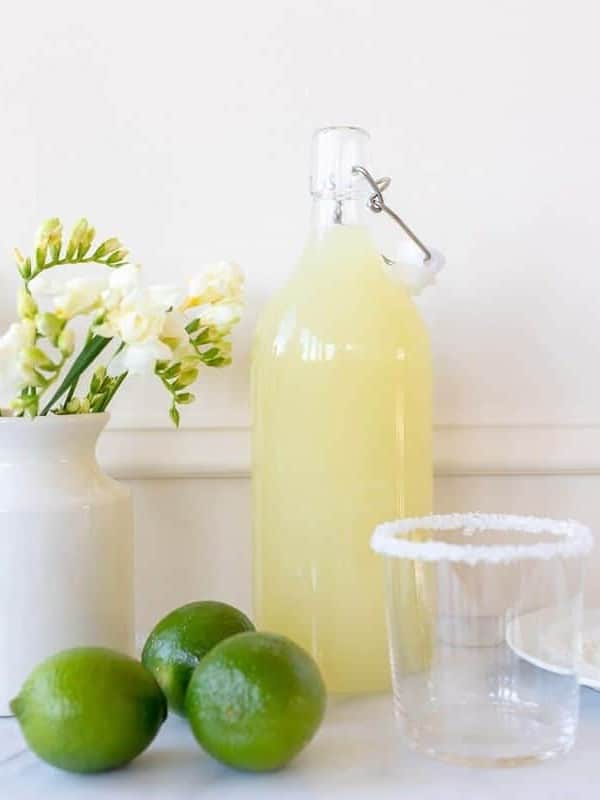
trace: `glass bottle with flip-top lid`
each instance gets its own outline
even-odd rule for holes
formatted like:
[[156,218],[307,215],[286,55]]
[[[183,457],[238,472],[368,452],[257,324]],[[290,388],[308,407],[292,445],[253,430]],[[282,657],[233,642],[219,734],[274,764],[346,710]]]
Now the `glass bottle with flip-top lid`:
[[[367,227],[370,211],[385,211],[401,225],[431,263],[431,254],[382,200],[389,180],[374,181],[369,170],[367,131],[351,127],[332,127],[317,131],[314,138],[311,189],[313,200],[312,223],[305,250],[291,279],[265,309],[256,332],[253,355],[253,482],[254,598],[257,627],[287,635],[311,652],[321,667],[329,691],[339,693],[373,692],[389,686],[381,565],[368,546],[373,527],[385,520],[429,513],[432,501],[431,412],[431,368],[428,335],[407,286],[378,252]],[[418,639],[418,615],[406,620],[405,636]],[[406,593],[414,591],[415,575],[407,571]]]

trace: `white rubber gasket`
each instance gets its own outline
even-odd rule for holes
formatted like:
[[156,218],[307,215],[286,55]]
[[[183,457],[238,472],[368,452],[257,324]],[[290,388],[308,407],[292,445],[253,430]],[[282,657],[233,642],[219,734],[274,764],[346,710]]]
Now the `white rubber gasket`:
[[445,258],[439,251],[430,249],[431,256],[428,260],[424,260],[419,253],[412,253],[412,257],[400,257],[395,261],[388,258],[384,259],[387,265],[389,273],[392,279],[400,282],[405,285],[412,296],[419,296],[427,287],[435,285],[437,276],[445,264]]
[[[460,514],[431,515],[418,518],[409,518],[384,523],[376,527],[371,539],[371,548],[380,555],[416,561],[450,561],[470,564],[485,563],[503,563],[525,559],[549,559],[557,557],[580,557],[590,552],[595,542],[589,528],[573,520],[557,520],[535,517],[498,514],[467,513]],[[524,541],[518,544],[468,544],[468,535],[485,531],[522,533]],[[419,541],[407,538],[412,532],[427,531],[462,531],[465,537],[465,545],[432,540]],[[526,535],[549,534],[556,537],[555,541],[527,543]]]

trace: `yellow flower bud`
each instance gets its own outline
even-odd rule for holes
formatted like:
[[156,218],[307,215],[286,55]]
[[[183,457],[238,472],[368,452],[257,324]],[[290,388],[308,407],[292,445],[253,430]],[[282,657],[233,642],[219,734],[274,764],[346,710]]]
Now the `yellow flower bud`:
[[191,404],[195,399],[195,395],[191,393],[182,393],[175,396],[176,402],[179,404]]
[[29,366],[22,365],[21,370],[26,385],[41,388],[46,388],[47,382],[45,378],[36,370]]
[[65,327],[60,334],[58,338],[58,347],[63,357],[66,358],[70,357],[74,351],[76,340],[74,331],[70,328]]
[[57,365],[50,359],[44,351],[39,348],[34,346],[26,347],[22,352],[22,356],[24,369],[41,369],[45,371],[54,371],[57,369]]
[[52,343],[56,345],[59,337],[65,325],[64,321],[54,314],[50,312],[45,312],[37,315],[35,319],[36,327],[39,334],[49,339]]
[[121,243],[119,239],[115,237],[112,237],[101,243],[94,253],[94,258],[100,258],[112,252],[121,248]]
[[38,230],[36,238],[36,244],[37,248],[45,250],[50,245],[55,245],[61,241],[62,235],[62,224],[59,218],[50,218],[43,223]]
[[116,264],[126,259],[128,255],[128,250],[124,249],[118,249],[113,252],[107,259],[107,264],[112,265]]
[[24,287],[22,287],[19,292],[18,296],[17,307],[18,314],[21,319],[33,319],[36,315],[38,308],[30,292]]
[[177,391],[191,385],[197,380],[198,376],[198,369],[188,369],[188,370],[181,372],[174,385],[174,389]]
[[89,250],[95,236],[95,230],[93,227],[89,227],[82,236],[78,251],[78,256],[81,257],[85,256]]
[[181,371],[185,372],[191,369],[195,369],[198,370],[199,365],[201,361],[201,357],[195,353],[185,356],[181,361]]
[[25,257],[22,253],[19,248],[14,248],[14,255],[16,263],[19,268],[22,268],[25,263]]
[[71,260],[76,254],[79,248],[80,244],[88,229],[88,223],[85,218],[81,218],[74,226],[67,246],[66,256],[67,260]]

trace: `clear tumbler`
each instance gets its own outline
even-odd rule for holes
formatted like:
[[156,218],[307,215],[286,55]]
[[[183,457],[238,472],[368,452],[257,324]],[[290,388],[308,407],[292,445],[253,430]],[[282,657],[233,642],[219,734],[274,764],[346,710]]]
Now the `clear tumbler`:
[[409,745],[436,758],[468,765],[509,766],[545,759],[568,751],[574,742],[578,719],[579,690],[577,676],[582,606],[583,562],[593,543],[589,529],[575,522],[503,515],[453,514],[401,520],[380,525],[372,537],[371,547],[386,560],[387,612],[395,713]]

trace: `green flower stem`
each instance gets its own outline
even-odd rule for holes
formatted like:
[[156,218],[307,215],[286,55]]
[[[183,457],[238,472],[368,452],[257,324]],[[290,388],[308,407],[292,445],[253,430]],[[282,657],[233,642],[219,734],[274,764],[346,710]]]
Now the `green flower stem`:
[[[73,381],[70,386],[63,404],[63,409],[65,409],[68,404],[73,397],[81,375],[81,372]],[[88,332],[85,344],[83,349],[85,349],[93,337],[91,329]]]
[[57,380],[64,365],[67,359],[65,357],[61,356],[55,370],[53,370],[53,375],[48,377],[46,385],[38,390],[38,399],[40,399],[47,391]]
[[107,263],[106,256],[99,257],[94,255],[83,258],[72,257],[74,258],[56,258],[43,264],[42,266],[35,268],[26,284],[31,280],[42,272],[54,267],[68,265],[75,265],[91,263],[97,263],[110,268],[117,268],[123,265],[126,262],[112,263]]
[[[115,378],[111,378],[106,374],[100,388],[105,390],[105,395],[103,403],[95,410],[100,413],[105,411],[120,387],[128,375],[128,371],[126,371]],[[113,360],[125,347],[125,343],[121,342],[116,350],[113,354],[109,362]],[[90,388],[90,395],[91,393],[91,386]]]
[[99,410],[101,412],[105,411],[123,382],[126,378],[128,376],[128,372],[124,372],[115,380],[111,389]]
[[69,388],[65,399],[63,404],[63,408],[67,408],[66,407],[72,398],[75,392],[80,376],[77,377],[71,384]]
[[44,416],[47,415],[54,405],[69,389],[73,383],[77,383],[82,374],[105,348],[112,339],[94,335],[88,340],[79,354],[73,363],[59,387],[51,399],[44,408],[40,415]]

